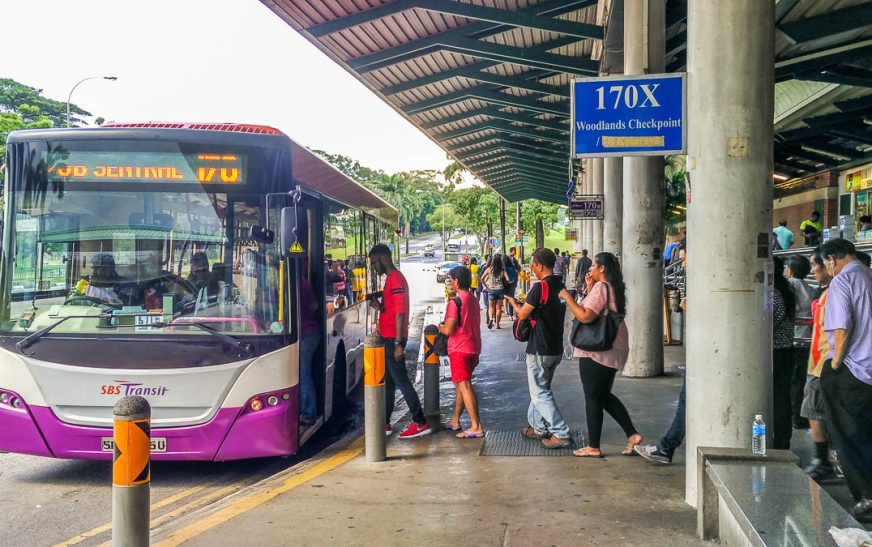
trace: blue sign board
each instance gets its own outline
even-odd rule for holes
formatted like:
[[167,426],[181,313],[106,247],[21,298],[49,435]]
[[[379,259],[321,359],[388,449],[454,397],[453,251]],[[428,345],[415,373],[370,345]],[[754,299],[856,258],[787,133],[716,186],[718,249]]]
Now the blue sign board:
[[572,82],[572,157],[589,157],[682,154],[686,152],[686,81],[685,74],[663,74],[659,75],[625,76],[577,79]]

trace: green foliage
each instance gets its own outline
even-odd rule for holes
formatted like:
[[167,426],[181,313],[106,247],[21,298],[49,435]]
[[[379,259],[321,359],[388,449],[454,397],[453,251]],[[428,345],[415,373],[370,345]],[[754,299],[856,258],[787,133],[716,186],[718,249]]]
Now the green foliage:
[[438,232],[442,231],[443,221],[442,209],[444,209],[444,230],[448,235],[455,229],[465,227],[464,220],[456,213],[453,205],[449,203],[435,207],[437,208],[426,216],[426,220],[430,228]]
[[686,220],[686,175],[684,159],[680,156],[667,156],[665,162],[664,215],[666,234],[674,234],[678,232],[677,226]]
[[499,223],[500,197],[495,191],[488,187],[473,187],[451,192],[447,198],[460,218],[463,227],[475,234],[479,240],[480,248],[484,248],[485,239],[493,234]]
[[[51,126],[60,127],[66,125],[66,102],[56,101],[42,96],[42,90],[27,86],[10,79],[0,78],[0,113],[18,113],[22,115],[26,124],[35,122],[41,117],[47,117],[51,122]],[[91,116],[90,113],[71,103],[70,107],[72,124],[77,125],[83,123],[81,116]],[[26,113],[21,111],[22,106],[28,106]]]

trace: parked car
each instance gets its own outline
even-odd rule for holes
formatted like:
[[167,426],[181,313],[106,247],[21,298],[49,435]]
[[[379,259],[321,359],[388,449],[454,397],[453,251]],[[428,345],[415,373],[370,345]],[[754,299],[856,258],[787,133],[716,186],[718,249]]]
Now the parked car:
[[440,263],[437,267],[437,272],[436,279],[437,283],[444,283],[451,269],[455,267],[460,265],[458,262],[450,261]]
[[426,257],[435,257],[435,248],[433,244],[428,243],[425,247],[423,252],[423,256]]

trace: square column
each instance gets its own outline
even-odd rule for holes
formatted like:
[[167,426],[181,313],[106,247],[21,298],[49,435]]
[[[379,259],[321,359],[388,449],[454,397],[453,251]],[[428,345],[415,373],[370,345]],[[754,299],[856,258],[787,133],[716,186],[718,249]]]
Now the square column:
[[756,413],[772,425],[772,264],[769,247],[773,199],[774,3],[757,0],[732,0],[728,2],[688,1],[688,158],[689,194],[688,212],[687,335],[687,427],[686,502],[697,505],[697,446],[741,448],[751,452],[751,424]]

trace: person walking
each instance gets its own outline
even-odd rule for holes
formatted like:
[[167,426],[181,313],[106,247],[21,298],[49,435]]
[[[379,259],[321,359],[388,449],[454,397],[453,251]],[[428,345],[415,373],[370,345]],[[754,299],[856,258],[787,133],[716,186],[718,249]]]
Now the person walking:
[[480,279],[480,282],[484,284],[488,294],[488,312],[487,325],[489,329],[493,328],[495,323],[497,329],[502,329],[500,324],[502,313],[502,308],[505,291],[505,287],[508,281],[508,278],[504,268],[503,258],[501,254],[494,254],[487,268]]
[[827,333],[831,351],[821,370],[821,384],[830,434],[835,444],[848,486],[856,502],[849,510],[855,518],[872,515],[872,413],[872,270],[857,259],[855,246],[847,240],[835,238],[820,246],[827,270],[833,278],[830,283],[825,308],[824,327]]
[[793,245],[795,240],[793,232],[787,227],[787,220],[780,220],[779,225],[773,229],[773,233],[777,238],[780,249],[788,249]]
[[592,265],[592,260],[589,258],[587,249],[582,249],[581,254],[576,264],[575,275],[575,280],[574,287],[579,294],[582,293],[582,290],[585,285],[585,278],[589,272]]
[[[519,277],[519,273],[521,269],[520,265],[516,258],[517,251],[515,247],[510,247],[508,255],[504,256],[504,269],[506,273],[507,281],[505,287],[505,296],[514,297],[516,293]],[[514,317],[514,311],[508,300],[504,299],[507,314],[512,318]]]
[[825,309],[831,277],[827,271],[819,246],[812,252],[811,269],[819,288],[819,296],[812,302],[811,309],[813,321],[809,355],[807,361],[807,376],[800,413],[803,418],[808,420],[810,427],[810,434],[815,448],[814,457],[804,470],[813,480],[820,480],[832,477],[835,471],[829,460],[829,447],[825,411],[820,379],[822,368],[830,351],[829,343],[824,329]]
[[794,365],[793,357],[794,320],[796,312],[796,299],[784,274],[784,262],[778,257],[774,257],[773,325],[773,445],[774,449],[789,450],[792,433],[791,406],[791,389]]
[[[616,338],[611,349],[603,351],[586,351],[575,348],[573,355],[579,359],[579,373],[585,398],[585,404],[589,441],[589,445],[573,452],[574,456],[599,458],[603,456],[600,445],[604,414],[605,411],[620,425],[627,437],[626,449],[621,454],[634,455],[634,448],[642,442],[643,437],[636,429],[625,406],[611,391],[616,374],[625,367],[629,351],[628,331],[625,322],[621,321]],[[566,302],[571,313],[583,324],[593,323],[606,307],[622,316],[626,313],[626,288],[617,258],[611,253],[603,252],[594,256],[594,263],[586,278],[587,296],[578,304],[566,289],[559,294]]]
[[[684,442],[686,431],[686,388],[687,378],[685,374],[679,394],[678,402],[673,419],[667,432],[661,437],[656,445],[639,445],[634,447],[635,452],[647,460],[654,462],[665,464],[671,463],[676,450]],[[687,268],[687,249],[680,243],[676,251],[679,266],[684,272]],[[687,313],[687,299],[685,295],[679,302],[679,308],[682,313]]]
[[805,344],[812,336],[812,321],[811,310],[812,302],[818,297],[818,292],[804,280],[811,272],[811,264],[806,256],[796,255],[787,258],[784,272],[795,299],[794,346],[792,352],[793,367],[791,379],[791,415],[793,427],[797,429],[809,429],[809,422],[799,414],[801,408],[808,367],[809,349]]
[[555,257],[554,274],[560,278],[561,283],[563,283],[565,279],[565,275],[567,267],[564,257],[560,254],[559,248],[555,248],[554,251]]
[[467,430],[457,434],[457,438],[468,439],[480,438],[484,436],[484,430],[480,421],[477,397],[471,381],[474,370],[478,364],[481,351],[480,310],[477,301],[470,291],[471,273],[466,267],[458,266],[449,271],[452,289],[460,300],[460,310],[454,298],[448,302],[444,322],[439,325],[439,331],[448,338],[448,352],[452,381],[455,385],[455,403],[454,412],[446,427],[454,431],[461,431],[460,419],[464,408],[470,418],[471,424]]
[[565,288],[560,278],[553,273],[556,255],[545,247],[534,251],[531,256],[531,270],[538,280],[529,290],[524,304],[520,305],[514,298],[509,299],[518,320],[533,319],[532,332],[526,347],[526,359],[528,386],[531,399],[527,414],[528,426],[521,430],[522,436],[532,439],[541,439],[544,448],[555,449],[571,446],[572,440],[569,428],[559,410],[552,389],[552,383],[555,372],[562,359],[563,349],[563,334],[565,310],[559,296]]
[[389,435],[393,432],[389,421],[394,409],[396,388],[399,388],[412,414],[412,423],[398,436],[402,439],[408,439],[430,434],[432,431],[423,411],[419,397],[409,378],[405,358],[405,348],[408,337],[410,304],[408,284],[404,276],[394,265],[390,248],[384,244],[376,244],[369,252],[370,263],[378,275],[386,275],[378,326],[379,334],[384,340],[385,368],[386,417],[388,421],[385,434]]
[[476,307],[478,307],[479,287],[479,269],[478,260],[475,256],[470,259],[469,269],[471,276],[470,291],[476,299]]

